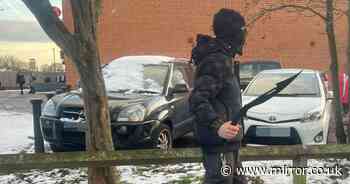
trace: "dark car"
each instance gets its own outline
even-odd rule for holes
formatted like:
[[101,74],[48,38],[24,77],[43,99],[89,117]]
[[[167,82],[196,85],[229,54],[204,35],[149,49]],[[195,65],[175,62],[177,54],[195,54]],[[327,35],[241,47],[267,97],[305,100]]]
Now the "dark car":
[[244,90],[251,80],[260,72],[264,70],[275,69],[279,69],[281,68],[281,64],[277,61],[259,60],[254,60],[250,61],[240,62],[240,79],[241,89],[243,89]]
[[[159,148],[166,149],[172,147],[173,140],[179,138],[193,130],[193,123],[189,113],[187,100],[192,83],[192,74],[193,72],[188,60],[171,58],[162,56],[130,56],[117,59],[103,67],[103,73],[105,80],[109,103],[111,118],[111,122],[113,141],[116,148]],[[53,151],[62,151],[85,150],[85,136],[86,126],[83,106],[83,102],[80,96],[81,90],[56,95],[45,104],[41,118],[41,123],[44,139],[49,142]]]

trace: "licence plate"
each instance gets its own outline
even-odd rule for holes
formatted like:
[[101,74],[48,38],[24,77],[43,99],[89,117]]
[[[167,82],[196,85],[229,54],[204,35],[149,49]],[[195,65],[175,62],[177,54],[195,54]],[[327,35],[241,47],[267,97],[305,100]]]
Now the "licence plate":
[[291,132],[290,128],[285,128],[273,127],[256,127],[256,136],[259,137],[289,137],[291,136]]

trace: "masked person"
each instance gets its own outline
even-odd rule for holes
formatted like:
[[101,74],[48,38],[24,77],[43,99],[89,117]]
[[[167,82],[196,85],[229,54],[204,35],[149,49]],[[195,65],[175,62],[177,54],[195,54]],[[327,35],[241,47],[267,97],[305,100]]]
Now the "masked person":
[[[239,165],[239,154],[240,142],[243,136],[243,131],[240,119],[238,116],[241,106],[241,98],[240,85],[237,78],[234,74],[232,61],[236,54],[242,55],[242,50],[245,40],[246,31],[244,18],[236,11],[228,9],[222,9],[214,15],[213,24],[213,29],[215,37],[204,35],[197,35],[197,45],[192,49],[192,61],[196,67],[194,83],[194,87],[189,99],[190,107],[190,111],[195,115],[195,133],[203,153],[203,163],[205,170],[204,184],[218,184],[247,183],[244,177],[234,177],[234,172]],[[237,182],[237,178],[241,180]]]

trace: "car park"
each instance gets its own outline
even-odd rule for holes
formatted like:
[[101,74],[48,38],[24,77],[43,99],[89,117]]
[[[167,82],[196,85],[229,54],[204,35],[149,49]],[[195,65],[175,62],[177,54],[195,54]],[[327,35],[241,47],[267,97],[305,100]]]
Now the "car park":
[[[119,58],[104,66],[102,70],[105,81],[111,118],[112,135],[114,144],[116,148],[156,148],[167,149],[172,147],[173,141],[192,131],[192,120],[189,113],[187,99],[192,83],[192,68],[187,59],[174,58],[162,56],[128,56]],[[85,117],[82,98],[80,97],[81,89],[57,95],[51,98],[44,106],[41,118],[41,125],[44,138],[51,146],[53,151],[63,151],[84,150],[85,146],[85,134],[86,128]]]
[[[329,124],[332,114],[332,93],[328,91],[320,71],[312,70],[303,70],[303,72],[288,86],[277,95],[266,102],[250,109],[244,119],[244,130],[245,134],[243,142],[247,144],[277,145],[294,144],[305,144],[309,145],[318,144],[327,144]],[[260,72],[249,84],[242,94],[243,104],[246,104],[265,92],[274,87],[275,84],[299,72],[301,69],[275,69]]]

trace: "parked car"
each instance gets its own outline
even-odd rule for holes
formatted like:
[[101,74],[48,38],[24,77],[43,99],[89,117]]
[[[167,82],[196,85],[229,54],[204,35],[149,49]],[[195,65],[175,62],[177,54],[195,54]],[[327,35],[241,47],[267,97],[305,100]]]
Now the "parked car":
[[[116,148],[159,148],[166,149],[172,147],[173,141],[174,140],[192,131],[192,120],[189,113],[187,100],[192,79],[192,70],[191,66],[187,60],[161,56],[129,56],[114,60],[108,65],[103,67],[103,71],[109,103],[113,141]],[[44,139],[49,142],[53,151],[82,150],[85,148],[85,135],[86,127],[83,102],[80,96],[81,90],[60,94],[53,97],[44,106],[41,118],[41,123]]]
[[240,62],[240,79],[241,89],[243,89],[244,90],[251,80],[260,72],[264,70],[276,69],[280,69],[281,67],[280,63],[276,61],[260,60],[254,60],[250,61]]
[[[314,70],[303,70],[303,72],[288,86],[277,95],[268,101],[249,110],[244,121],[244,126],[245,132],[244,143],[249,144],[277,145],[294,144],[323,144],[327,143],[329,124],[332,113],[332,93],[327,91],[324,81],[321,77],[322,73]],[[243,103],[246,104],[261,94],[272,88],[276,83],[285,79],[297,73],[301,69],[276,69],[263,71],[256,76],[247,87],[243,93]]]

